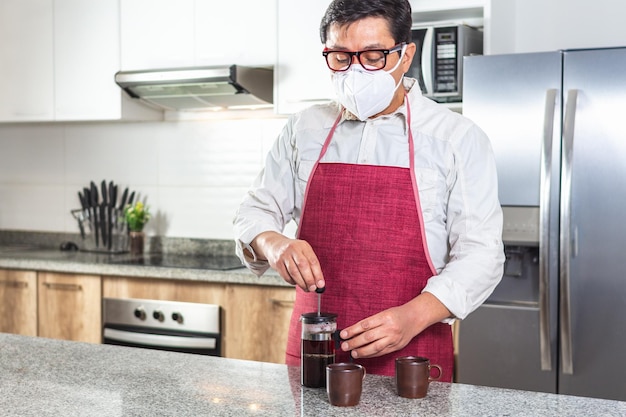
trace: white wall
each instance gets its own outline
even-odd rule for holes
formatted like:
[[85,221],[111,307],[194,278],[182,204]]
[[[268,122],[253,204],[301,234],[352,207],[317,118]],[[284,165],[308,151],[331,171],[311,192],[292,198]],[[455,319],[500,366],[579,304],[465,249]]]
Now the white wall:
[[626,45],[626,25],[622,22],[626,12],[626,1],[620,0],[488,0],[485,6],[485,54],[497,54],[554,51],[561,49],[616,47]]
[[65,123],[0,125],[0,229],[78,233],[78,226],[69,211],[80,207],[77,193],[92,180],[99,185],[102,180],[113,181],[122,189],[127,186],[137,191],[150,207],[154,216],[145,229],[149,235],[211,239],[232,239],[232,218],[240,200],[261,168],[267,151],[285,123],[286,118],[258,117],[253,113],[250,118],[222,120],[153,122],[147,123]]

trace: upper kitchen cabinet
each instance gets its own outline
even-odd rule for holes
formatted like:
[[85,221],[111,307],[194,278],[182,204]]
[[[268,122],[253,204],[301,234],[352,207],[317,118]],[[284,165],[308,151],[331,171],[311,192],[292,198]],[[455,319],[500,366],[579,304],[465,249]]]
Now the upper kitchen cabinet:
[[192,66],[194,62],[194,0],[179,0],[174,2],[170,0],[120,0],[121,70],[130,70]]
[[278,39],[277,64],[275,68],[275,81],[274,100],[276,114],[290,114],[306,108],[312,104],[330,101],[334,96],[329,71],[322,55],[323,47],[320,40],[319,29],[321,19],[331,0],[310,0],[306,1],[278,0],[277,41]]
[[277,9],[276,0],[248,0],[237,2],[217,2],[213,0],[196,0],[195,9],[195,28],[196,32],[195,57],[195,65],[230,65],[234,64],[249,66],[273,66],[276,60],[277,36],[276,19]]
[[0,0],[0,92],[0,122],[59,121],[138,119],[154,119],[163,118],[161,114],[131,102],[114,82],[114,74],[120,67],[119,0]]
[[114,74],[119,68],[119,9],[117,0],[54,0],[54,120],[76,120],[115,119],[120,117],[121,109],[121,94],[114,80]]
[[[328,69],[322,55],[323,46],[320,41],[319,28],[322,17],[331,0],[311,0],[304,2],[289,0],[278,0],[278,43],[277,64],[275,70],[275,90],[274,99],[276,112],[280,114],[290,114],[301,110],[315,103],[328,102],[335,97]],[[484,0],[411,0],[414,24],[451,21],[482,25]]]
[[486,51],[491,54],[518,53],[552,51],[561,49],[596,48],[626,45],[626,26],[623,22],[623,18],[626,14],[626,2],[611,0],[598,0],[591,2],[584,0],[489,0],[489,17],[490,25],[485,34]]
[[0,122],[15,121],[52,120],[54,111],[53,68],[53,22],[52,18],[53,0],[0,0],[0,92]]
[[210,0],[181,0],[174,2],[167,0],[121,0],[121,70],[138,70],[220,65],[240,65],[263,66],[273,65],[276,57],[276,0],[249,0],[241,2],[217,2]]

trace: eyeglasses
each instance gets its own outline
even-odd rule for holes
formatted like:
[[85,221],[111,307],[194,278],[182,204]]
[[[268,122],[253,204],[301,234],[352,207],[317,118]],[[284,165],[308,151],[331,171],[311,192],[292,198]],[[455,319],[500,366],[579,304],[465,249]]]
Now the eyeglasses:
[[325,48],[322,53],[329,68],[334,71],[345,71],[349,69],[353,61],[353,56],[356,56],[361,66],[369,71],[375,71],[383,69],[386,65],[387,56],[391,53],[401,51],[405,44],[404,42],[394,46],[390,49],[375,49],[359,51],[344,51],[330,50]]

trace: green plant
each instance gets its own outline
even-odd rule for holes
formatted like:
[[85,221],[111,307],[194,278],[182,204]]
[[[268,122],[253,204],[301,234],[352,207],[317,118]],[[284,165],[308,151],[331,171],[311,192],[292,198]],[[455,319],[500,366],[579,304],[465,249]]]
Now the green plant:
[[127,223],[130,231],[137,232],[141,232],[146,224],[149,220],[151,216],[149,210],[149,206],[145,205],[141,202],[137,202],[133,205],[127,205],[124,210],[126,223]]

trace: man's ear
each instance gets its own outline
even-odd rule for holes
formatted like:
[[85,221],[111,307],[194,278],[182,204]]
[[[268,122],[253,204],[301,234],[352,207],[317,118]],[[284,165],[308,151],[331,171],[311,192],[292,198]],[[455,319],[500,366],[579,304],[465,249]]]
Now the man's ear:
[[403,73],[407,73],[409,69],[413,60],[416,50],[416,44],[412,42],[408,44],[407,44],[405,52],[403,58],[402,65],[401,63]]

